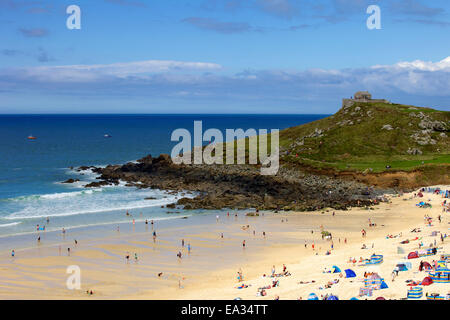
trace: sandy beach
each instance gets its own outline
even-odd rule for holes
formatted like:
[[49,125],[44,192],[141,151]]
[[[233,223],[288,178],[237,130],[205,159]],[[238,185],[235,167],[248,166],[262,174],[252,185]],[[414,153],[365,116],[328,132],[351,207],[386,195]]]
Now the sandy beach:
[[[441,253],[449,253],[449,239],[441,240],[440,235],[449,233],[450,213],[442,211],[443,196],[424,192],[424,198],[417,198],[411,193],[400,196],[386,195],[389,200],[371,208],[353,208],[347,211],[325,210],[305,213],[301,212],[261,212],[259,216],[252,217],[230,211],[203,215],[201,224],[191,223],[174,227],[167,223],[162,227],[157,223],[153,227],[142,222],[121,226],[119,232],[102,237],[93,230],[84,230],[90,235],[75,245],[71,233],[59,244],[46,245],[45,238],[37,245],[34,240],[27,248],[17,249],[13,258],[10,251],[1,251],[0,256],[0,299],[237,299],[307,299],[311,292],[319,297],[333,294],[344,300],[358,296],[366,272],[378,272],[389,288],[374,291],[372,296],[358,299],[374,299],[381,296],[387,299],[402,299],[407,297],[407,280],[421,281],[429,274],[419,271],[419,262],[438,260]],[[413,265],[410,270],[402,272],[393,280],[392,273],[398,261],[405,260],[408,253],[419,249],[419,243],[423,243],[422,249],[433,246],[436,240],[437,255],[408,260]],[[70,290],[66,288],[67,266],[78,265],[81,271],[81,290]],[[450,288],[448,284],[434,283],[424,288],[424,300],[426,293],[448,294]],[[383,263],[369,267],[360,265],[360,258],[368,258],[373,254],[384,255]],[[346,278],[338,273],[325,273],[335,265],[343,271],[351,268],[357,277]],[[274,280],[279,280],[279,285],[266,290],[267,296],[257,296],[258,288],[271,286]],[[283,272],[283,263],[291,276],[270,277],[274,265],[276,274]],[[321,230],[332,233],[332,240],[322,240]],[[429,202],[433,208],[420,208],[415,205],[421,201]],[[426,225],[425,214],[433,218],[431,226]],[[238,282],[237,273],[241,269],[244,282]],[[400,244],[403,240],[417,238],[407,244]],[[153,230],[157,232],[156,240],[152,238]],[[398,247],[402,247],[405,253],[398,253]],[[242,283],[249,287],[237,289]],[[422,232],[410,232],[418,227]],[[349,258],[356,259],[356,263],[349,262]],[[363,229],[367,232],[364,238],[361,233]],[[369,219],[375,226],[369,227]],[[12,241],[6,237],[0,241]],[[130,254],[130,262],[124,258]],[[176,257],[178,252],[182,254],[181,258]],[[450,186],[439,186],[448,190]],[[438,236],[431,236],[435,230]],[[92,296],[85,293],[92,290]],[[390,239],[387,235],[397,236]]]

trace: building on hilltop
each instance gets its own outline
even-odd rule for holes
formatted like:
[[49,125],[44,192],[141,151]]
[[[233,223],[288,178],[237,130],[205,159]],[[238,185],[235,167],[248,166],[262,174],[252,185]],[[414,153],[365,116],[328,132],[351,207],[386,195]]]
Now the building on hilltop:
[[345,108],[350,107],[356,102],[375,102],[390,103],[388,100],[384,99],[372,99],[372,95],[367,91],[357,91],[352,98],[348,99],[343,99],[342,107]]

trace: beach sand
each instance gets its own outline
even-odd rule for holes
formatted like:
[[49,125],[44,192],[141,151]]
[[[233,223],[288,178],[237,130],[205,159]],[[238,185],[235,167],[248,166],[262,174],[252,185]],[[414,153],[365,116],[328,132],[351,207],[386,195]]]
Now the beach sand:
[[[195,300],[214,299],[274,299],[277,295],[281,299],[307,299],[308,294],[314,292],[319,296],[329,294],[337,295],[341,300],[358,296],[365,271],[376,271],[384,279],[389,288],[375,291],[370,300],[382,296],[387,299],[401,299],[406,297],[408,288],[406,280],[421,281],[428,274],[417,270],[421,260],[431,262],[439,258],[440,253],[449,253],[449,238],[442,243],[439,236],[431,236],[432,230],[448,234],[450,213],[442,213],[441,196],[425,193],[423,198],[413,198],[413,193],[400,196],[389,196],[390,202],[381,204],[370,209],[356,208],[346,211],[336,211],[331,209],[305,213],[261,213],[259,217],[248,217],[240,213],[237,218],[230,210],[230,217],[223,211],[216,222],[215,215],[203,215],[205,223],[183,227],[160,229],[156,226],[158,237],[153,241],[150,227],[122,228],[116,236],[100,237],[94,235],[88,240],[84,240],[76,246],[71,244],[71,255],[67,254],[68,243],[62,244],[60,253],[58,246],[35,245],[23,250],[18,250],[13,259],[8,251],[0,254],[0,299],[191,299]],[[400,241],[421,236],[425,249],[436,240],[439,251],[438,255],[409,260],[412,264],[412,270],[402,272],[392,281],[392,272],[398,260],[404,260],[409,252],[417,250],[420,241],[413,241],[401,246]],[[257,296],[257,289],[272,284],[273,278],[262,276],[271,274],[271,269],[274,264],[277,273],[281,272],[284,263],[292,276],[278,278],[280,286],[266,290],[267,296],[263,297]],[[81,271],[81,290],[70,290],[66,288],[67,266],[78,265]],[[370,267],[359,266],[348,262],[350,258],[369,258],[373,253],[384,255],[383,264]],[[325,268],[331,269],[334,264],[343,270],[350,268],[356,272],[356,278],[340,278],[339,274],[323,273]],[[424,288],[424,292],[446,294],[450,291],[450,284],[434,284]],[[237,270],[242,270],[247,288],[238,289]],[[321,227],[333,234],[333,241],[322,240]],[[429,200],[433,207],[425,209],[417,207],[416,203]],[[424,214],[433,217],[433,226],[425,225]],[[325,285],[332,280],[340,280],[326,290]],[[387,234],[396,235],[402,233],[402,237],[386,238]],[[405,254],[397,254],[397,247],[403,247]],[[421,233],[410,233],[413,228],[421,228]],[[368,232],[364,239],[361,234],[362,228]],[[369,219],[377,226],[369,228]],[[183,255],[180,260],[175,255],[180,251]],[[87,295],[85,290],[92,290],[94,295]],[[181,239],[185,239],[185,248],[181,247]],[[127,264],[125,256],[130,253],[130,260]],[[186,247],[189,243],[192,249],[189,254]],[[134,253],[138,254],[138,262],[134,261]],[[443,218],[441,223],[437,221],[438,214]],[[245,225],[251,226],[246,230],[242,230]],[[364,243],[368,249],[360,249]],[[332,254],[324,255],[330,249]],[[440,186],[449,190],[450,186]],[[246,247],[241,246],[245,239]]]

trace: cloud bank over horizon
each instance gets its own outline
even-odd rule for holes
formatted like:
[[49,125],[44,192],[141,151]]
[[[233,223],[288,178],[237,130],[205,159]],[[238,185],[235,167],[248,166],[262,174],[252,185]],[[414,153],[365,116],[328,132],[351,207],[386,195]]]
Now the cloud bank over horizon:
[[[389,99],[399,103],[408,103],[413,100],[445,110],[450,110],[450,56],[439,61],[402,61],[392,65],[376,65],[363,68],[286,70],[257,70],[249,69],[233,73],[224,66],[215,63],[154,60],[107,64],[44,66],[0,69],[0,86],[2,94],[9,96],[0,106],[0,111],[3,106],[20,113],[29,111],[21,101],[22,96],[34,96],[39,97],[32,103],[38,103],[40,96],[49,105],[61,104],[59,111],[65,113],[64,104],[60,100],[76,105],[79,100],[91,99],[90,105],[103,105],[115,100],[127,99],[127,105],[144,105],[163,100],[178,107],[173,109],[162,109],[166,113],[189,111],[192,106],[198,106],[195,111],[209,113],[213,104],[215,113],[240,113],[242,106],[250,106],[249,113],[324,113],[335,110],[339,107],[340,99],[351,95],[358,90],[370,90],[376,97]],[[37,111],[48,112],[45,105],[37,106]],[[162,112],[159,108],[154,109],[150,108],[148,112]],[[124,107],[122,112],[126,113],[128,109]],[[313,111],[310,106],[318,106]]]

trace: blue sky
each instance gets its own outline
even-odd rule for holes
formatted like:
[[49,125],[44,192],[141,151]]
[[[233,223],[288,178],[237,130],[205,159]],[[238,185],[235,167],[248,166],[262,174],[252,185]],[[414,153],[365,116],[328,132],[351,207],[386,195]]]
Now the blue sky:
[[[398,102],[450,110],[450,2],[446,0],[156,0],[149,1],[138,0],[0,0],[0,113],[299,113],[333,113],[339,108],[341,98],[351,96],[356,90],[370,90],[374,96]],[[382,30],[370,30],[366,27],[367,7],[373,3],[381,8]],[[81,30],[66,29],[66,8],[73,3],[81,8]]]

